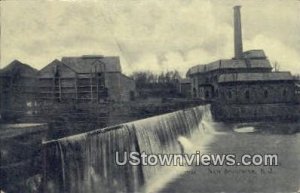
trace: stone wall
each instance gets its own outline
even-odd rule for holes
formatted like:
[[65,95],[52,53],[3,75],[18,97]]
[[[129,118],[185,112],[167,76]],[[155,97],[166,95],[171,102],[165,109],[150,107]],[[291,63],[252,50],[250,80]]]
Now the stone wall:
[[194,74],[190,76],[191,80],[191,90],[193,98],[201,98],[200,89],[199,85],[207,85],[209,84],[213,86],[215,88],[213,89],[217,88],[217,85],[218,79],[221,74],[236,73],[246,73],[251,72],[255,73],[260,72],[269,72],[269,69],[251,68],[246,68],[238,69],[240,68],[236,68],[234,69],[221,69],[212,71],[208,71],[203,73]]
[[263,83],[257,82],[256,84],[248,83],[243,84],[239,83],[231,84],[226,84],[220,85],[218,89],[218,95],[217,99],[220,103],[233,104],[237,103],[242,104],[270,103],[284,103],[293,102],[295,99],[294,83],[290,82],[269,82]]
[[216,103],[212,105],[212,113],[214,117],[218,121],[266,121],[270,120],[277,121],[295,121],[299,120],[300,116],[300,105],[298,104],[287,103],[267,104],[224,104]]

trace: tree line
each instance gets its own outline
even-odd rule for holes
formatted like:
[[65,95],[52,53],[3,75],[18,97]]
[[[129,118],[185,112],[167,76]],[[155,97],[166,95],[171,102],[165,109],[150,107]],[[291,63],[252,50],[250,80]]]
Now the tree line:
[[148,88],[154,86],[162,86],[160,87],[169,86],[176,86],[176,85],[181,78],[181,77],[178,71],[176,70],[172,71],[163,72],[159,73],[159,74],[148,71],[141,71],[135,72],[131,75],[131,79],[132,78],[135,80],[137,88]]

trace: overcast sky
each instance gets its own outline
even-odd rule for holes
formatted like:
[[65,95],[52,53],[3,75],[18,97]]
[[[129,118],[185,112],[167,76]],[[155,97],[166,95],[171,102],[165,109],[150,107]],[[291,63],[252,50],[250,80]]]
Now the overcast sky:
[[177,69],[184,75],[189,67],[198,64],[204,64],[215,60],[233,57],[233,5],[241,5],[244,50],[255,49],[264,49],[271,62],[278,61],[281,70],[289,70],[295,74],[300,72],[300,1],[294,0],[245,0],[241,1],[233,0],[175,0],[98,0],[78,0],[50,1],[8,0],[1,3],[1,68],[16,59],[40,69],[56,58],[59,59],[63,56],[78,56],[87,54],[108,55],[115,55],[120,56],[123,71],[127,74],[137,70],[151,70],[157,72]]

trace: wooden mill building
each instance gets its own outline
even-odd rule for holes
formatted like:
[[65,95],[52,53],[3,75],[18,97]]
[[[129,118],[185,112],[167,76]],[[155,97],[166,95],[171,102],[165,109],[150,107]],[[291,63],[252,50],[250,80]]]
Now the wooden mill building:
[[122,73],[119,57],[111,56],[107,57],[96,55],[86,55],[79,57],[64,57],[60,60],[55,60],[39,71],[38,76],[38,100],[44,102],[61,102],[84,103],[90,102],[91,103],[99,103],[108,101],[119,102],[126,102],[134,99],[135,91],[135,83],[136,82]]
[[36,80],[37,70],[33,68],[26,64],[22,63],[17,60],[15,60],[4,68],[0,70],[0,88],[1,92],[0,97],[0,111],[1,119],[15,118],[22,115],[27,114],[32,114],[36,105],[35,97],[36,87]]

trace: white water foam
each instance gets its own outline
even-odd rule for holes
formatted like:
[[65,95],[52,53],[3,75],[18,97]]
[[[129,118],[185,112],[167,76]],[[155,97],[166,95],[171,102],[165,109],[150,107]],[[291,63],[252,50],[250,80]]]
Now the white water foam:
[[247,127],[234,128],[234,131],[240,133],[252,133],[256,131],[254,127],[249,126]]
[[[196,151],[200,151],[202,154],[206,152],[209,146],[214,140],[216,134],[222,134],[214,130],[213,126],[210,125],[209,122],[202,122],[199,126],[199,130],[194,131],[191,138],[187,138],[180,135],[177,140],[180,145],[184,149],[182,153],[189,154],[196,153]],[[155,175],[146,185],[144,189],[144,193],[155,193],[161,191],[165,186],[181,176],[193,168],[184,164],[186,166],[163,166],[160,172]]]

